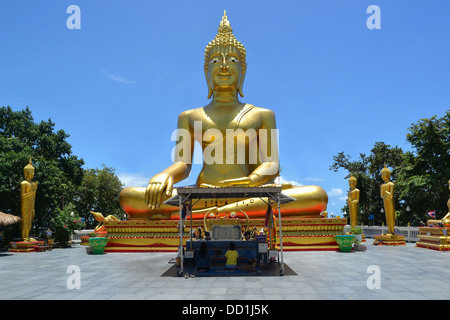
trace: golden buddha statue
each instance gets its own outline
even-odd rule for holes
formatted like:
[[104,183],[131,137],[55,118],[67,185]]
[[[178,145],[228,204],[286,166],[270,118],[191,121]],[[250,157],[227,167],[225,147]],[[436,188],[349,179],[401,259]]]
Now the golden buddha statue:
[[31,163],[31,158],[29,164],[24,167],[24,172],[25,180],[20,183],[21,203],[21,236],[22,240],[27,241],[31,241],[35,239],[29,239],[29,232],[30,232],[35,213],[35,201],[38,182],[33,182],[32,180],[34,176],[35,170]]
[[358,218],[358,208],[359,204],[360,190],[356,188],[357,183],[357,179],[351,173],[351,177],[349,178],[349,182],[350,190],[348,193],[348,197],[347,202],[349,209],[350,221],[350,225],[353,229],[357,224]]
[[390,181],[391,172],[384,163],[384,167],[381,171],[381,177],[384,182],[381,186],[381,196],[383,200],[384,207],[386,219],[386,223],[388,227],[388,234],[394,234],[395,230],[394,231],[395,225],[395,216],[394,193],[394,183]]
[[[196,187],[258,186],[273,184],[275,179],[279,174],[279,166],[276,123],[273,111],[241,102],[238,96],[243,97],[243,86],[247,68],[245,48],[235,37],[225,12],[216,35],[206,48],[205,53],[204,71],[208,89],[208,99],[212,99],[206,106],[184,111],[178,117],[177,137],[182,137],[176,142],[174,163],[163,171],[153,176],[146,187],[129,187],[122,190],[119,199],[121,206],[131,219],[179,219],[178,208],[162,203],[174,195],[173,185],[187,178],[190,174],[193,155],[193,148],[195,141],[199,141],[203,151],[203,166],[196,182]],[[298,200],[281,206],[283,216],[297,216],[320,217],[320,213],[326,208],[328,197],[325,191],[317,186],[294,186],[287,184],[283,186],[283,193]],[[264,218],[268,206],[258,198],[252,199],[224,199],[217,204],[210,201],[201,201],[193,206],[193,219],[202,219],[207,212],[222,213],[243,210],[252,218]],[[232,147],[227,143],[231,141]]]

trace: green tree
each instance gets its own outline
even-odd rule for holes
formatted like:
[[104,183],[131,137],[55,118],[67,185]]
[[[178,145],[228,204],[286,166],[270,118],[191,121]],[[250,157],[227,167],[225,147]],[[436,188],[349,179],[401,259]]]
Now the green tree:
[[437,219],[441,219],[447,213],[448,209],[446,204],[449,196],[448,187],[448,181],[450,178],[450,110],[447,110],[444,116],[440,118],[436,116],[428,119],[422,119],[409,127],[406,139],[414,148],[415,152],[408,152],[405,156],[405,165],[400,172],[399,177],[399,184],[401,187],[401,193],[400,197],[410,208],[410,212],[412,213],[411,222],[416,223],[427,220],[427,212],[435,210]]
[[[43,233],[48,228],[55,209],[61,206],[61,200],[65,198],[70,199],[75,195],[77,187],[82,182],[84,161],[71,153],[71,145],[65,140],[70,136],[62,130],[54,131],[55,124],[50,120],[42,121],[38,124],[34,122],[31,111],[28,107],[21,111],[13,111],[11,107],[0,107],[0,211],[20,216],[20,193],[19,189],[20,183],[24,178],[23,169],[31,157],[36,172],[33,180],[40,182],[36,197],[35,212],[36,212],[31,233],[37,236]],[[11,229],[11,233],[17,236],[18,224]]]
[[121,208],[118,199],[120,191],[125,187],[115,173],[115,169],[103,165],[103,169],[85,169],[84,176],[82,182],[78,190],[77,203],[77,209],[80,214],[85,220],[87,228],[93,228],[99,223],[94,220],[93,216],[89,211],[101,212],[105,217],[108,215],[114,215],[121,220],[125,217],[125,213]]
[[[395,204],[397,220],[400,225],[409,223],[416,225],[428,219],[427,212],[435,210],[437,219],[441,219],[448,211],[446,204],[449,196],[448,183],[450,176],[450,110],[447,110],[442,118],[435,116],[429,119],[422,119],[408,128],[406,139],[412,146],[414,151],[403,152],[398,146],[393,148],[381,142],[376,142],[369,156],[361,153],[358,161],[351,161],[349,156],[342,152],[333,157],[334,163],[330,166],[331,170],[337,171],[343,169],[349,172],[347,179],[352,172],[358,180],[357,187],[360,191],[360,208],[362,207],[363,213],[360,217],[363,223],[367,223],[366,218],[370,212],[375,215],[375,225],[385,221],[384,215],[380,212],[383,207],[379,191],[382,181],[379,174],[385,163],[391,170],[391,179],[395,184]],[[341,210],[348,211],[346,206]]]
[[[343,152],[338,153],[338,155],[333,157],[334,162],[329,169],[336,172],[342,169],[346,170],[349,174],[345,177],[347,180],[352,172],[357,180],[357,187],[360,191],[359,210],[363,212],[358,215],[358,223],[365,224],[369,223],[368,218],[370,214],[374,214],[374,224],[380,224],[385,221],[385,216],[381,211],[383,204],[380,194],[380,187],[383,182],[381,179],[380,173],[385,164],[392,169],[391,181],[395,182],[398,170],[403,166],[403,152],[401,148],[397,147],[392,147],[382,142],[376,142],[371,150],[370,156],[360,152],[359,159],[355,161],[351,161],[351,157]],[[348,206],[346,205],[342,208],[342,212],[348,212]],[[396,208],[400,207],[398,196],[396,198]]]

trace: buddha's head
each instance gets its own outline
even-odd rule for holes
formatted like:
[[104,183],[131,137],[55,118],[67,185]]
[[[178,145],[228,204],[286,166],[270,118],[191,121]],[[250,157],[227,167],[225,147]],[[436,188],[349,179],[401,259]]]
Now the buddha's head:
[[32,180],[34,176],[35,170],[31,163],[31,159],[30,157],[29,163],[24,168],[24,175],[26,180]]
[[357,180],[353,175],[352,173],[351,176],[348,181],[349,181],[349,185],[352,190],[356,188],[357,182]]
[[208,88],[208,99],[212,97],[214,91],[219,92],[236,92],[243,98],[243,85],[247,66],[246,61],[246,52],[244,46],[235,37],[232,32],[232,29],[226,15],[225,11],[215,38],[207,45],[205,52],[205,57],[204,70]]
[[386,164],[384,164],[384,167],[381,171],[381,176],[382,180],[386,182],[390,180],[391,175],[391,171],[386,167]]

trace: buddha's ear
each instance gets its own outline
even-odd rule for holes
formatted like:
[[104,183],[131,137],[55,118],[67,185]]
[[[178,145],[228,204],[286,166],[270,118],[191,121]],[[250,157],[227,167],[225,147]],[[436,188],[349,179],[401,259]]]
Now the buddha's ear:
[[213,93],[212,87],[210,81],[210,79],[209,79],[207,70],[205,70],[205,74],[206,82],[207,82],[208,92],[207,99],[210,99],[212,97]]
[[245,71],[242,71],[241,74],[240,83],[238,88],[238,92],[241,97],[244,97],[243,91],[243,87],[245,76]]

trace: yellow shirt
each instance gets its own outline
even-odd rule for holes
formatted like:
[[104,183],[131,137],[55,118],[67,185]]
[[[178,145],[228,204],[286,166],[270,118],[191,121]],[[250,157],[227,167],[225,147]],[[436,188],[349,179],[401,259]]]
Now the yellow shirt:
[[235,250],[228,250],[225,255],[226,259],[227,257],[226,265],[237,265],[237,259],[239,256],[238,252]]

